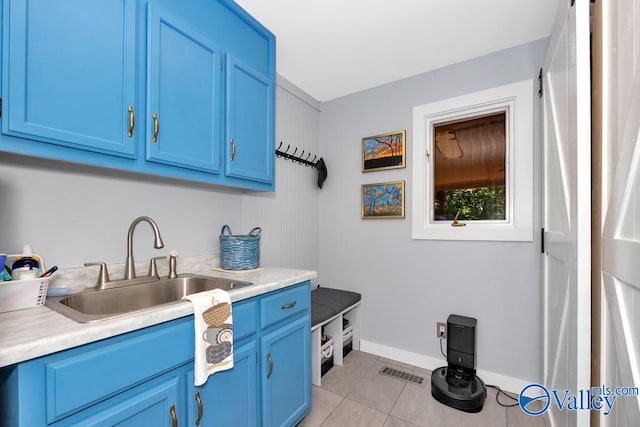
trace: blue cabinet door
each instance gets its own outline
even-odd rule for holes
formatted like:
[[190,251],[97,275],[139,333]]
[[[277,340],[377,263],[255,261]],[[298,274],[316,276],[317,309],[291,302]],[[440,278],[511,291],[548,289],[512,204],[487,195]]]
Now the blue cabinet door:
[[292,426],[299,422],[309,411],[311,407],[310,338],[310,316],[307,314],[275,329],[261,337],[260,352],[262,359],[261,379],[262,405],[262,425],[266,427],[277,426]]
[[[222,113],[221,75],[222,62],[220,49],[204,36],[196,32],[187,22],[172,14],[171,5],[163,5],[150,0],[148,12],[147,116],[145,120],[147,125],[146,158],[150,161],[214,173],[219,172],[221,164],[220,151]],[[173,7],[184,7],[177,3]]]
[[179,425],[178,421],[183,419],[180,413],[181,408],[179,404],[180,382],[178,377],[172,377],[158,385],[150,387],[144,385],[137,388],[134,396],[72,425],[80,427],[109,427],[113,426],[126,427],[153,426],[166,427]]
[[232,177],[267,183],[274,183],[274,160],[275,156],[274,135],[274,86],[273,79],[264,74],[260,73],[238,59],[229,54],[227,62],[227,90],[226,99],[227,109],[226,136],[226,175]]
[[136,32],[139,6],[135,0],[118,0],[97,2],[81,0],[59,0],[55,1],[35,0],[6,0],[3,4],[3,46],[5,53],[3,67],[3,110],[2,133],[87,150],[131,158],[135,157],[137,131],[129,127],[136,119]]
[[193,387],[193,371],[188,376],[188,425],[213,426],[253,427],[259,425],[258,412],[257,362],[256,358],[257,352],[255,339],[251,338],[238,345],[234,345],[234,367],[230,370],[218,372],[210,376],[205,384],[199,387]]

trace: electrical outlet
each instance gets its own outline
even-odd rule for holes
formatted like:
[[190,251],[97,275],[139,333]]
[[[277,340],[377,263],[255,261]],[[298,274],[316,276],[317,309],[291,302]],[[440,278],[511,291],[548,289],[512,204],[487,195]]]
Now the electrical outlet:
[[444,322],[437,322],[437,337],[440,338],[447,338],[447,332],[446,323]]

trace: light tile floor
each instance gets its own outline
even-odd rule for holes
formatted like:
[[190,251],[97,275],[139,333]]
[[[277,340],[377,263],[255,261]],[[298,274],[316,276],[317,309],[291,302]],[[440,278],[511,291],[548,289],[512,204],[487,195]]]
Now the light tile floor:
[[[471,414],[454,409],[440,403],[431,396],[430,379],[430,371],[390,360],[359,351],[353,351],[345,358],[343,366],[334,366],[322,379],[322,387],[313,386],[312,395],[312,412],[297,426],[304,427],[418,427],[426,426],[449,427],[513,427],[546,427],[546,417],[535,417],[526,415],[519,407],[507,408],[497,405],[495,389],[490,388],[483,409],[479,413]],[[425,377],[424,384],[418,385],[398,379],[380,375],[379,372],[383,365]],[[513,403],[503,396],[499,396],[502,403]]]

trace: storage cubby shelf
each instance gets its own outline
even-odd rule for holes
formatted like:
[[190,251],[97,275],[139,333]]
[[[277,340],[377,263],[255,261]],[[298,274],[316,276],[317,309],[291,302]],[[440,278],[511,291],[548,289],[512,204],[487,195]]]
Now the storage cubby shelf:
[[[359,350],[359,336],[358,311],[361,301],[359,301],[329,318],[312,326],[311,331],[312,350],[311,348],[312,376],[312,383],[317,386],[321,386],[321,364],[322,360],[321,347],[321,339],[323,326],[325,334],[334,338],[333,361],[334,365],[343,365],[343,340],[352,339],[353,350]],[[349,322],[350,331],[343,330],[343,319],[347,319]],[[350,336],[343,336],[345,332],[350,333]],[[313,309],[313,297],[312,299],[312,311]]]

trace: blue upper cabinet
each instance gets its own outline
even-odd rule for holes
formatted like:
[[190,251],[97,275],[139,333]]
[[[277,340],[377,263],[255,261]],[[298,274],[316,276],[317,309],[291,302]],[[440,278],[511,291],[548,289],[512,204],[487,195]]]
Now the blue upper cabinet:
[[137,133],[133,128],[137,111],[135,103],[136,87],[136,44],[137,2],[133,0],[119,0],[96,2],[80,0],[59,0],[54,2],[41,0],[5,0],[3,28],[4,48],[2,132],[6,134],[75,148],[131,158],[136,156]]
[[2,102],[0,150],[28,155],[227,186],[269,191],[274,191],[275,85],[275,36],[231,0],[112,0],[99,2],[82,0],[2,0]]
[[226,133],[229,139],[227,147],[226,166],[226,174],[229,176],[269,183],[273,182],[274,172],[274,145],[273,134],[274,87],[273,80],[269,76],[259,72],[229,54],[227,62],[227,116]]
[[[218,173],[221,165],[220,148],[222,111],[221,107],[222,95],[220,91],[222,58],[220,48],[195,30],[186,22],[173,15],[170,9],[151,1],[148,10],[148,35],[147,94],[148,104],[146,121],[147,125],[146,152],[147,160],[209,172]],[[173,8],[183,7],[177,4]]]

